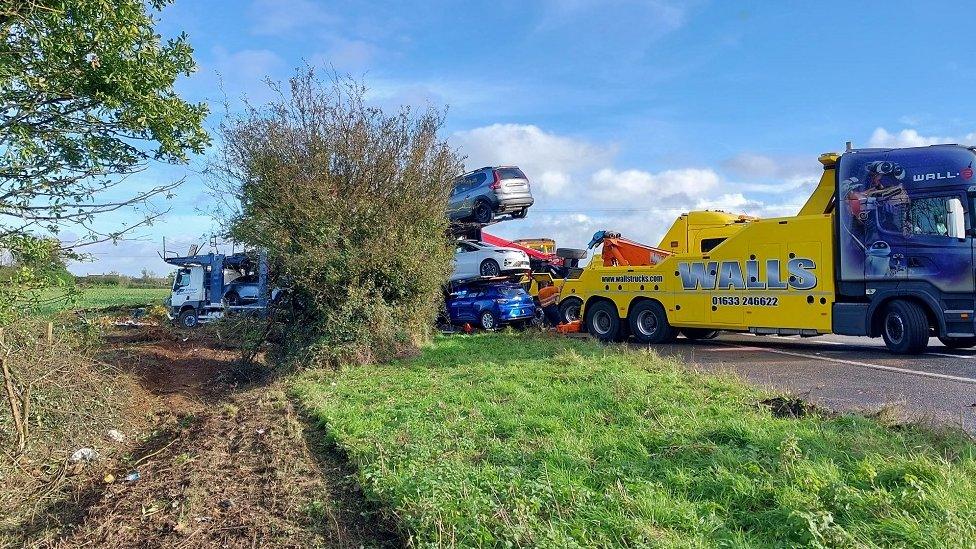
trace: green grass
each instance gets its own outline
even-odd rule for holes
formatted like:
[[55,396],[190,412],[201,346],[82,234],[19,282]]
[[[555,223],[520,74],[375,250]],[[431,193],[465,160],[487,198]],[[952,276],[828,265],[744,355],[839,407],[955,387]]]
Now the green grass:
[[68,309],[101,309],[116,306],[141,306],[153,304],[161,304],[170,293],[169,288],[135,288],[113,287],[89,287],[80,289],[80,294],[77,298],[70,302],[58,299],[62,292],[49,291],[41,295],[43,304],[38,311],[42,316]]
[[294,393],[355,465],[366,494],[396,515],[417,545],[497,546],[689,546],[693,547],[844,546],[957,547],[976,545],[976,464],[973,444],[963,434],[915,428],[888,428],[873,420],[856,416],[779,418],[757,402],[766,395],[735,380],[694,374],[652,353],[564,338],[498,334],[439,338],[417,358],[382,366],[351,367],[338,372],[307,372],[294,383]]

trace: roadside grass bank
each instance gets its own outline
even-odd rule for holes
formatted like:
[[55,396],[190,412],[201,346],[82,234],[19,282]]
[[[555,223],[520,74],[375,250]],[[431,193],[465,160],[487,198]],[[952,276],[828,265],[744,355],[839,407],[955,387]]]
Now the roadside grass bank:
[[79,295],[70,301],[58,299],[61,294],[50,291],[42,293],[41,298],[42,304],[37,312],[41,315],[49,315],[64,310],[81,310],[102,309],[111,307],[161,305],[171,291],[167,288],[129,288],[114,286],[93,286],[79,288]]
[[782,414],[787,407],[761,404],[770,396],[735,379],[695,373],[648,350],[602,346],[592,341],[524,334],[440,337],[417,357],[383,365],[306,372],[296,380],[291,391],[356,468],[365,493],[396,516],[415,545],[672,546],[972,546],[976,538],[976,446],[964,433],[913,426],[889,427],[866,417]]

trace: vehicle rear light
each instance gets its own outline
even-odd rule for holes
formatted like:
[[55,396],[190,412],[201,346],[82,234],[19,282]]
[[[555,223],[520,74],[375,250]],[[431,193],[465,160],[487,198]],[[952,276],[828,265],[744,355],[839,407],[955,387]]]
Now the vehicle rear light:
[[501,181],[497,170],[493,170],[493,181],[489,187],[490,189],[495,190],[499,189],[501,185]]

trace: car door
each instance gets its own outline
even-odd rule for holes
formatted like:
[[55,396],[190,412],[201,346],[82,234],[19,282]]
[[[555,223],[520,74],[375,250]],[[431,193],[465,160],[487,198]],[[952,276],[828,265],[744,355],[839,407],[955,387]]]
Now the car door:
[[460,290],[456,292],[453,292],[450,296],[448,308],[449,315],[452,323],[457,323],[465,320],[465,308],[469,307],[468,292],[465,290]]
[[479,275],[478,268],[479,263],[477,256],[478,248],[469,243],[462,241],[458,241],[455,248],[455,268],[452,276],[452,280],[474,277]]
[[452,190],[449,200],[448,211],[449,219],[454,220],[460,219],[466,215],[463,210],[463,205],[465,193],[468,189],[466,186],[467,178],[459,178],[453,183]]
[[486,179],[484,172],[471,174],[464,179],[466,179],[463,193],[462,208],[465,216],[470,215],[472,211],[477,198],[480,194],[481,183]]

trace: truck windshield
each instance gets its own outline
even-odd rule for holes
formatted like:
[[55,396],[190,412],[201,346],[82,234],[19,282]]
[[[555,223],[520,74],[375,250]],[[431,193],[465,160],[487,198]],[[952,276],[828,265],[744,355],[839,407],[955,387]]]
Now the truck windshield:
[[180,270],[177,274],[176,278],[174,282],[174,289],[178,289],[190,285],[190,272],[185,270]]

